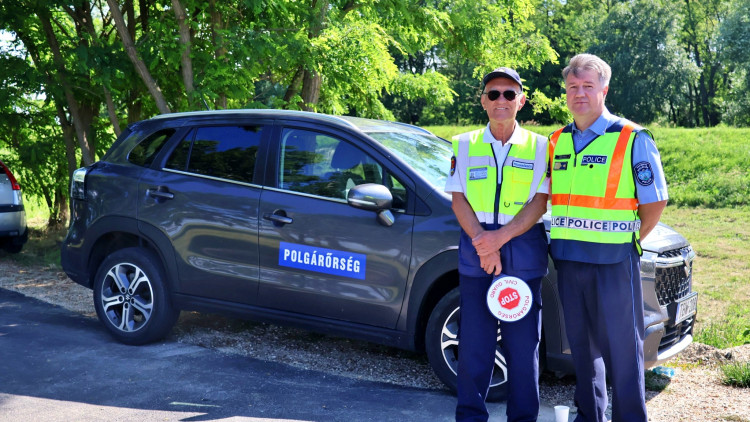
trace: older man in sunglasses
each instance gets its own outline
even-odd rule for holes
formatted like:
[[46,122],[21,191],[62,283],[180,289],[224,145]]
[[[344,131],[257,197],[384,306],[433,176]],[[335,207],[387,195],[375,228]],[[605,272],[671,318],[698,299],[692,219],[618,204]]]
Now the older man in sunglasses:
[[[501,66],[483,77],[483,88],[480,102],[490,121],[485,128],[453,137],[454,155],[445,191],[452,194],[452,207],[461,227],[459,250],[459,275],[460,303],[457,421],[488,421],[489,415],[485,404],[495,363],[499,325],[500,331],[500,345],[507,367],[507,421],[536,421],[539,411],[538,364],[541,327],[541,281],[547,270],[547,240],[542,220],[549,194],[549,179],[547,175],[547,138],[521,128],[516,119],[517,112],[526,104],[521,78],[515,70]],[[500,274],[519,278],[527,284],[531,293],[531,310],[520,319],[498,321],[488,308],[487,295],[490,286]]]

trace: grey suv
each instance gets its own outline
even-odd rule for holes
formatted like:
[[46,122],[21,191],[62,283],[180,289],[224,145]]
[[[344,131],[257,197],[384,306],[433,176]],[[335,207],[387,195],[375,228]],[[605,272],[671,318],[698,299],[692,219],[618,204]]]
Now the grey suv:
[[0,247],[11,253],[19,253],[28,239],[28,231],[23,199],[21,188],[10,169],[0,160]]
[[[181,310],[219,312],[257,320],[281,323],[426,353],[438,377],[454,389],[458,338],[457,242],[459,228],[443,186],[452,153],[450,143],[418,127],[383,121],[276,110],[230,110],[163,115],[131,125],[97,164],[76,170],[71,183],[72,219],[62,251],[62,267],[74,281],[93,289],[96,312],[112,336],[130,345],[156,341],[167,335]],[[646,357],[649,367],[683,350],[691,341],[697,299],[691,291],[692,249],[682,236],[662,224],[649,236],[642,264],[646,315]],[[553,267],[543,285],[543,361],[549,371],[570,372],[571,365]],[[506,362],[498,349],[491,398],[502,399],[507,385]]]

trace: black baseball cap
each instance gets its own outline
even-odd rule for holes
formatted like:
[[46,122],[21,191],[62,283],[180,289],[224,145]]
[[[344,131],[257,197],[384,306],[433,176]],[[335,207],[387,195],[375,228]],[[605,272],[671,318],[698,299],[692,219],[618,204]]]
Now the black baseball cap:
[[484,76],[483,80],[483,84],[486,85],[490,81],[497,78],[502,77],[510,79],[516,82],[523,88],[523,84],[519,75],[516,71],[510,68],[504,67],[499,67],[491,72]]

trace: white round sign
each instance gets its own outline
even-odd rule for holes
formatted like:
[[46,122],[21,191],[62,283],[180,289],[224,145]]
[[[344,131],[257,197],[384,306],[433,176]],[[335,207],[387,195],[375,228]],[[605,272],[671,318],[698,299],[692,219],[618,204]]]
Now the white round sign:
[[532,294],[530,289],[524,281],[516,277],[501,275],[493,281],[488,290],[487,295],[487,303],[489,310],[493,316],[502,321],[506,321],[510,322],[519,320],[525,316],[531,309],[533,302]]

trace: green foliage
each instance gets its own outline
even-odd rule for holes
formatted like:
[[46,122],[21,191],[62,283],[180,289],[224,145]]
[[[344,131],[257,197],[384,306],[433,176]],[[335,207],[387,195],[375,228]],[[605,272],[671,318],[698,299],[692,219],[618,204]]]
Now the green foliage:
[[727,18],[721,22],[719,39],[721,44],[725,46],[723,53],[724,58],[729,64],[730,73],[728,79],[730,88],[725,103],[726,108],[725,117],[726,123],[742,126],[750,126],[750,33],[747,29],[750,25],[750,3],[743,0],[735,0],[730,4]]
[[537,89],[530,100],[531,104],[532,103],[534,114],[548,113],[553,121],[557,122],[562,125],[566,124],[572,120],[572,116],[567,107],[566,98],[562,96],[555,98],[550,98],[542,91]]
[[652,122],[656,116],[665,115],[669,109],[688,107],[681,90],[673,88],[683,87],[697,76],[699,69],[691,63],[686,53],[678,44],[675,36],[677,16],[670,12],[673,6],[671,1],[638,0],[633,2],[621,3],[615,5],[602,23],[602,28],[607,28],[589,49],[591,53],[596,54],[610,64],[613,72],[607,99],[611,111],[638,122]]
[[750,388],[750,362],[733,362],[720,367],[723,374],[722,383],[732,386],[744,388]]

